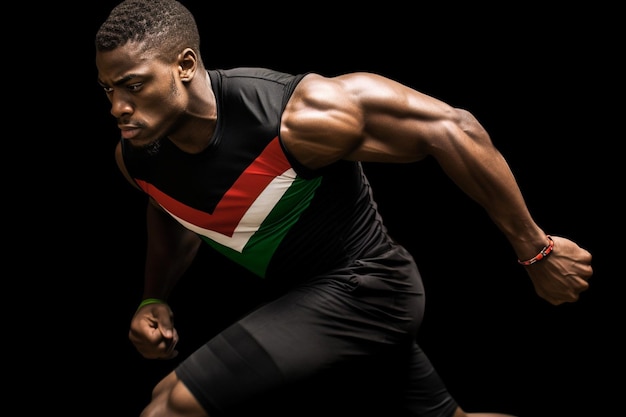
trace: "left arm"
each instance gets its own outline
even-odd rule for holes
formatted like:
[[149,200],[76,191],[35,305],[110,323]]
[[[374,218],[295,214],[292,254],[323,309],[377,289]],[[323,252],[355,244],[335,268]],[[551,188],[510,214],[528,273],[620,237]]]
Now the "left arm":
[[[429,156],[435,158],[446,174],[470,197],[483,207],[511,244],[519,259],[530,259],[549,243],[546,234],[533,220],[509,166],[501,154],[494,146],[487,132],[469,112],[454,108],[443,102],[387,78],[367,73],[354,73],[332,78],[311,74],[305,77],[295,91],[284,113],[281,129],[282,139],[293,155],[310,168],[318,168],[342,159],[376,162],[414,162]],[[588,288],[587,280],[592,274],[591,255],[572,241],[561,237],[554,237],[554,249],[551,255],[538,262],[526,267],[538,295],[553,304],[576,301],[580,293]]]

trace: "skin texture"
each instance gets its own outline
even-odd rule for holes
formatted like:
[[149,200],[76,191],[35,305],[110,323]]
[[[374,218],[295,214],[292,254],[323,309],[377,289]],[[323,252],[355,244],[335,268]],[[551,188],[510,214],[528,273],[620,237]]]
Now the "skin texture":
[[[532,218],[509,167],[485,130],[471,114],[409,88],[395,81],[370,73],[352,73],[329,78],[310,73],[298,85],[285,110],[281,123],[281,135],[285,145],[300,162],[313,170],[340,160],[408,163],[433,157],[446,173],[463,191],[483,208],[508,240],[519,259],[530,259],[548,244],[546,233]],[[138,42],[130,42],[109,51],[97,51],[98,80],[111,104],[111,111],[124,137],[135,146],[151,146],[159,137],[166,136],[184,152],[197,153],[208,147],[218,116],[209,78],[197,52],[190,48],[182,48],[174,59],[168,59]],[[195,256],[201,242],[199,238],[160,210],[156,204],[147,204],[147,250],[144,298],[166,299]],[[577,301],[581,292],[588,289],[588,280],[592,275],[591,254],[571,240],[553,235],[554,249],[550,256],[525,268],[538,296],[555,305]],[[177,332],[174,326],[172,312],[167,304],[151,304],[141,308],[131,320],[129,338],[143,357],[164,359],[176,356]],[[141,416],[206,417],[206,413],[172,371],[154,388],[152,400]],[[135,185],[126,172],[118,145],[116,157],[119,167],[131,184]],[[500,414],[466,413],[459,408],[454,416],[504,416]]]

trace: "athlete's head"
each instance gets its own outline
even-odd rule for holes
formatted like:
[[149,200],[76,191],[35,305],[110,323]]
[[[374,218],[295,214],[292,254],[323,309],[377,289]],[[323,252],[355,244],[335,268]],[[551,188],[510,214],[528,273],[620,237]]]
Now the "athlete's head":
[[178,1],[172,0],[125,0],[112,9],[108,17],[96,33],[95,43],[97,51],[110,51],[131,42],[141,43],[145,49],[153,49],[161,52],[166,59],[174,59],[177,54],[185,48],[191,48],[199,55],[200,38],[195,20],[190,11]]
[[192,13],[176,0],[125,0],[117,5],[97,31],[95,39],[98,80],[111,103],[111,113],[116,119],[123,138],[128,140],[131,145],[152,150],[158,149],[159,141],[164,137],[171,137],[178,132],[191,106],[189,89],[195,74],[204,68],[200,58],[198,29]]

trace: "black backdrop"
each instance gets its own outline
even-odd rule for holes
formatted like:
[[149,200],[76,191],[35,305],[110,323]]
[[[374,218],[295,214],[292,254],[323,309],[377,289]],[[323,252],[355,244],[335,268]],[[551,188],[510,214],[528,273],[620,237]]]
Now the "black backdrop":
[[[624,249],[623,243],[609,244],[623,232],[621,203],[624,187],[618,172],[617,144],[625,136],[616,126],[618,108],[607,105],[619,85],[614,73],[611,25],[592,31],[588,24],[608,18],[612,12],[600,9],[548,11],[529,7],[512,11],[415,5],[416,9],[382,4],[338,10],[329,5],[308,5],[286,9],[262,4],[205,6],[206,1],[183,1],[195,13],[201,31],[203,60],[208,67],[265,66],[288,72],[316,71],[328,75],[349,71],[379,72],[474,113],[491,134],[493,141],[510,163],[537,221],[548,233],[570,237],[593,252],[596,271],[590,290],[577,303],[553,307],[537,297],[515,255],[481,209],[456,189],[430,161],[412,165],[366,166],[381,210],[390,232],[416,256],[428,293],[426,317],[418,339],[459,402],[468,410],[499,410],[523,417],[556,416],[608,416],[617,410],[617,393],[623,392],[623,360],[618,355],[624,328],[618,296],[624,270],[610,265],[612,249]],[[81,198],[75,215],[98,227],[96,231],[74,229],[87,268],[81,271],[85,284],[78,287],[86,292],[76,298],[89,299],[94,322],[75,334],[81,341],[69,363],[76,364],[89,392],[75,406],[97,410],[98,415],[136,416],[148,401],[153,385],[179,361],[147,361],[137,354],[127,338],[128,323],[141,295],[144,234],[143,213],[145,200],[125,183],[114,166],[112,150],[119,136],[105,98],[97,84],[93,48],[93,34],[116,1],[95,2],[85,19],[89,24],[78,43],[85,50],[79,66],[91,77],[81,94],[86,93],[89,156],[75,162],[91,186],[68,187]],[[181,283],[171,300],[181,337],[181,359],[250,304],[256,286],[239,268],[208,279],[228,265],[206,250]],[[97,236],[92,244],[82,232]],[[99,219],[90,213],[97,206]]]

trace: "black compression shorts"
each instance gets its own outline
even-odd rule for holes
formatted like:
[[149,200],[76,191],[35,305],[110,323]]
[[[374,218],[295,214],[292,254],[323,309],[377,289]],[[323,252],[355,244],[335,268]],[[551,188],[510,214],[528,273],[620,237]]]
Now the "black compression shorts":
[[[180,363],[176,370],[177,375],[212,417],[267,414],[291,416],[318,415],[362,415],[379,407],[389,416],[451,417],[457,406],[426,356],[415,342],[415,336],[423,315],[424,293],[420,276],[411,256],[401,246],[393,246],[391,250],[377,257],[356,261],[350,266],[299,285],[280,297],[249,314],[216,336]],[[363,413],[355,412],[357,405],[363,409]],[[351,414],[342,414],[344,407]]]

